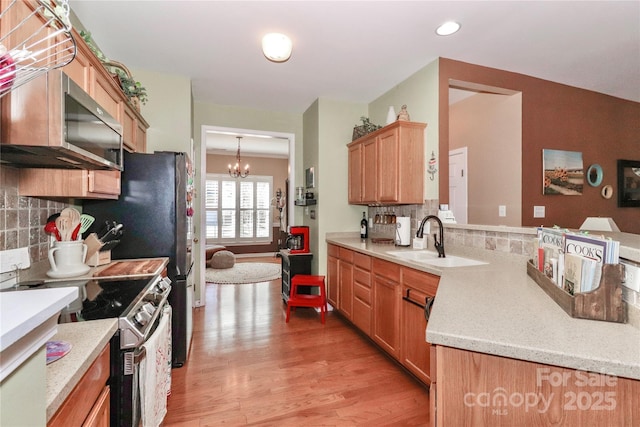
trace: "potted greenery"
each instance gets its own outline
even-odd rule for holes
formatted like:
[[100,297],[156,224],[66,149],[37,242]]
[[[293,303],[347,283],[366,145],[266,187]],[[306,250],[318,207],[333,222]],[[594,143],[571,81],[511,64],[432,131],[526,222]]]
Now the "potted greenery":
[[89,32],[81,31],[80,34],[91,50],[101,62],[106,69],[112,74],[122,89],[124,93],[136,109],[140,110],[140,103],[145,105],[148,99],[146,88],[142,86],[140,82],[135,80],[126,66],[120,62],[108,60],[96,44]]

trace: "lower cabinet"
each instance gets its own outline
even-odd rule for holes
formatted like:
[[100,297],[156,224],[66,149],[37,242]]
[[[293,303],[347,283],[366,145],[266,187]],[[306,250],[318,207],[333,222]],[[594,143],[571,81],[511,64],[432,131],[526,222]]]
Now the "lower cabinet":
[[425,308],[429,306],[435,296],[439,281],[438,276],[410,268],[348,249],[329,244],[328,248],[327,275],[328,301],[335,309],[375,342],[379,347],[398,361],[417,378],[425,384],[430,384],[432,367],[430,361],[431,346],[426,341],[427,320],[425,316]]
[[48,427],[79,426],[96,426],[105,427],[109,426],[110,410],[109,387],[107,383],[110,372],[110,344],[107,344],[100,354],[48,423]]
[[640,391],[640,381],[631,379],[537,363],[453,348],[438,345],[434,347],[437,360],[434,379],[430,392],[432,427],[472,425],[477,426],[540,426],[561,425],[565,427],[594,426],[640,426],[640,411],[637,401]]

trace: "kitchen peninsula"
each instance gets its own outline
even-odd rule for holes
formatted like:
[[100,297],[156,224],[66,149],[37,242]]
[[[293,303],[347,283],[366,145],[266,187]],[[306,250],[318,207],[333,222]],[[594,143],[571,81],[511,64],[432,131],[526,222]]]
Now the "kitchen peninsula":
[[[376,244],[343,234],[327,234],[327,243],[441,277],[426,329],[426,339],[431,345],[431,383],[432,415],[437,414],[437,425],[456,425],[475,422],[479,425],[511,425],[536,419],[543,424],[559,419],[566,421],[567,425],[578,425],[588,416],[592,420],[624,418],[640,421],[637,408],[630,400],[640,392],[640,329],[638,311],[630,307],[627,323],[623,324],[571,318],[526,274],[526,256],[453,245],[447,245],[447,253],[474,258],[488,264],[467,267],[437,268],[387,254],[397,247]],[[542,393],[552,405],[548,414],[543,411],[543,401],[536,402],[535,410],[512,401],[510,406],[491,407],[492,394],[505,398],[526,396],[526,392]],[[617,237],[622,242],[621,255],[640,262],[638,236],[621,232]],[[584,386],[579,380],[585,376],[596,384],[616,383],[613,388],[588,384]],[[597,411],[596,399],[607,397],[600,409],[614,409]],[[573,405],[579,410],[572,410],[570,396],[583,399]],[[490,400],[487,404],[473,400],[477,395]],[[564,384],[556,384],[557,375],[567,380]],[[557,401],[549,401],[555,391]],[[593,401],[587,405],[584,401],[587,397]]]

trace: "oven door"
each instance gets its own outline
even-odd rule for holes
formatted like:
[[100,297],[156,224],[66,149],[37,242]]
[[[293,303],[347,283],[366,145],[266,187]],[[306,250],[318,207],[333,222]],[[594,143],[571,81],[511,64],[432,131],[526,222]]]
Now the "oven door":
[[121,350],[120,359],[123,363],[120,388],[121,396],[118,403],[114,408],[111,420],[111,425],[123,426],[160,425],[166,414],[167,398],[171,389],[171,308],[167,303],[162,310],[163,315],[159,316],[153,331],[142,345],[134,349]]

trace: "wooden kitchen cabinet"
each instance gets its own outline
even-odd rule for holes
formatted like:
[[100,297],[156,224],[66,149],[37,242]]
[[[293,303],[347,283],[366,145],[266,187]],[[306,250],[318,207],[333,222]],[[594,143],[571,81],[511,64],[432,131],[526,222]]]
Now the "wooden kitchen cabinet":
[[436,359],[436,373],[430,393],[432,421],[431,427],[471,425],[478,426],[537,426],[560,425],[565,427],[594,426],[640,426],[640,408],[637,404],[637,397],[640,393],[640,381],[508,358],[438,345],[435,349]]
[[352,319],[353,309],[353,256],[354,252],[350,250],[341,247],[339,250],[338,275],[338,308],[345,317],[350,320]]
[[424,130],[427,124],[405,121],[397,121],[375,132],[371,133],[348,144],[349,152],[349,204],[373,204],[377,203],[398,204],[422,204],[424,199],[423,190],[423,183],[425,163],[424,154]]
[[374,312],[373,317],[373,340],[389,354],[399,360],[400,338],[400,307],[401,297],[400,274],[400,266],[396,264],[376,258],[373,258],[373,308]]
[[425,316],[425,311],[424,307],[427,303],[427,299],[435,297],[439,280],[438,276],[405,267],[402,267],[402,292],[401,347],[400,355],[401,363],[419,379],[426,384],[430,384],[430,356],[431,346],[426,340],[426,329],[428,322]]
[[328,246],[327,269],[327,274],[326,278],[327,282],[327,301],[336,309],[338,309],[338,279],[339,281],[338,265],[339,247],[335,245],[329,244]]
[[110,344],[107,344],[100,354],[87,371],[48,423],[47,427],[80,426],[109,426],[110,406],[108,379],[110,372]]
[[367,335],[371,337],[373,315],[372,306],[371,271],[371,257],[367,255],[355,252],[353,258],[353,313],[352,320],[355,325]]
[[19,192],[20,196],[41,197],[53,197],[95,199],[117,199],[121,191],[121,171],[66,169],[57,169],[25,168],[19,170]]

